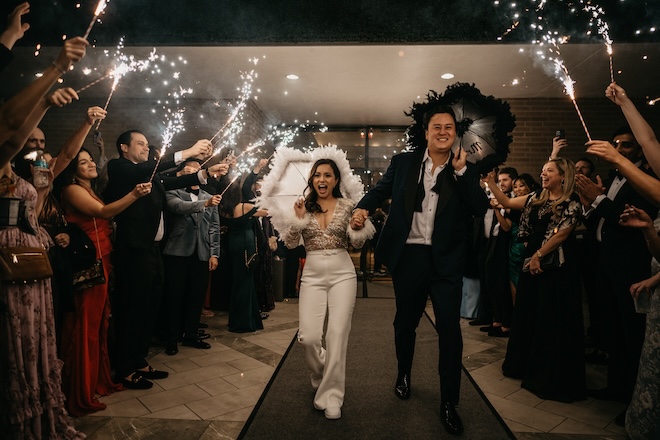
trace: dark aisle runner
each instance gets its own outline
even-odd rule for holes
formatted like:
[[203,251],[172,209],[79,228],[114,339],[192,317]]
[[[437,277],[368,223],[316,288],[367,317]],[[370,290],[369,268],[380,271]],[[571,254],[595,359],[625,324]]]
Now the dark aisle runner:
[[[239,438],[244,439],[417,439],[456,438],[446,433],[439,419],[439,381],[437,371],[438,348],[436,331],[425,315],[418,329],[415,356],[412,374],[412,394],[409,401],[401,401],[395,396],[393,390],[396,372],[392,324],[395,306],[393,299],[357,298],[348,350],[346,393],[341,420],[326,420],[322,411],[315,410],[312,403],[314,394],[304,362],[302,347],[296,341],[292,344]],[[461,384],[461,399],[458,411],[466,428],[460,439],[515,439],[502,425],[499,418],[486,403],[464,372]]]

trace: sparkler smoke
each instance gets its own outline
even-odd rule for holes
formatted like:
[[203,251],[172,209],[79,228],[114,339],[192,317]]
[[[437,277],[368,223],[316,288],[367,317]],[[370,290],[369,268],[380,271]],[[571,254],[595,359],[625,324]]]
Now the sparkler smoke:
[[97,7],[95,10],[93,18],[90,23],[83,37],[86,41],[91,31],[94,24],[100,15],[104,10],[107,4],[108,3],[104,0],[99,0]]
[[[534,22],[529,26],[542,35],[531,43],[540,46],[535,55],[543,62],[545,72],[549,74],[547,61],[551,61],[553,69],[551,75],[557,77],[563,84],[566,92],[574,106],[587,137],[591,141],[590,135],[575,98],[574,83],[561,57],[559,45],[569,42],[569,36],[561,35],[558,31],[549,29],[548,21],[543,14],[547,0],[533,0],[535,13]],[[612,52],[611,48],[612,42],[609,36],[609,26],[602,19],[604,12],[602,8],[585,2],[585,0],[579,0],[583,11],[590,13],[589,27],[593,26],[595,21],[599,33],[605,40],[610,58],[610,74],[613,83]],[[577,12],[572,6],[564,4],[570,8],[571,13]],[[592,34],[589,29],[587,35]]]

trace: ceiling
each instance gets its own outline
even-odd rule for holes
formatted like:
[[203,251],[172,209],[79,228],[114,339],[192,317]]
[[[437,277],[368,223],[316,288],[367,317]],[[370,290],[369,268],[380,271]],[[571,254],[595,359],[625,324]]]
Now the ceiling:
[[[254,70],[253,98],[258,106],[276,122],[291,124],[311,124],[369,126],[407,125],[410,119],[403,114],[413,102],[423,100],[429,90],[444,91],[447,85],[457,82],[473,83],[485,94],[504,99],[538,97],[566,98],[562,84],[552,72],[552,63],[535,54],[539,46],[527,44],[447,44],[443,45],[332,45],[187,47],[158,46],[155,53],[166,58],[151,64],[148,71],[129,73],[121,81],[113,97],[158,99],[181,87],[194,89],[188,97],[218,100],[235,98],[242,84],[241,73]],[[613,65],[615,79],[634,97],[660,97],[660,82],[655,80],[655,73],[660,72],[660,43],[623,43],[614,45]],[[604,44],[565,44],[561,56],[575,83],[576,98],[601,97],[610,80],[609,60]],[[34,75],[47,67],[59,49],[54,47],[42,48],[36,57],[33,48],[19,47],[14,50],[16,59],[0,76],[0,94],[8,96],[34,79]],[[115,48],[91,47],[85,59],[64,77],[64,85],[78,89],[109,71],[113,64]],[[102,101],[109,95],[110,79],[81,92],[81,97],[97,97]],[[153,46],[124,48],[123,53],[143,60],[153,50]],[[445,73],[454,73],[454,79],[446,80],[439,76]],[[298,74],[299,80],[286,79],[287,74]],[[151,73],[157,64],[161,73]],[[93,71],[87,75],[82,72],[87,68]],[[256,66],[249,60],[259,58]]]

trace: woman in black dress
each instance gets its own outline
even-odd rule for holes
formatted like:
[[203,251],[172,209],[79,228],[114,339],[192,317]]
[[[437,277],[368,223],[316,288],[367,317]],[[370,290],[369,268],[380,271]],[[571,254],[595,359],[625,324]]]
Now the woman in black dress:
[[227,246],[228,258],[232,274],[232,284],[229,308],[229,331],[238,333],[251,332],[263,329],[255,285],[254,275],[254,269],[257,265],[249,264],[251,258],[257,258],[257,246],[255,232],[257,217],[267,215],[267,211],[257,209],[252,203],[241,203],[240,184],[234,183],[227,189],[219,206],[221,221],[221,225],[228,226],[227,239]]
[[[510,337],[503,367],[504,376],[522,379],[522,386],[541,398],[566,402],[584,399],[586,390],[583,345],[583,321],[579,275],[575,262],[572,234],[581,213],[580,203],[574,194],[574,164],[569,160],[558,158],[546,162],[541,173],[542,191],[525,196],[509,199],[493,185],[489,185],[498,201],[506,208],[522,210],[518,237],[526,243],[525,254],[527,258],[519,281]],[[556,253],[560,267],[543,267],[542,263],[551,253]]]

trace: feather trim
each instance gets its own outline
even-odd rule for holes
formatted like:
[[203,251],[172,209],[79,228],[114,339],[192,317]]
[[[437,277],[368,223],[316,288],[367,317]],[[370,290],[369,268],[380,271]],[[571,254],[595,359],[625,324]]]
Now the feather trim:
[[348,226],[347,231],[351,243],[358,242],[363,243],[370,239],[375,235],[376,231],[375,227],[369,218],[365,222],[363,229],[355,230]]
[[300,231],[306,228],[309,224],[311,220],[310,216],[306,214],[302,219],[298,217],[294,214],[289,215],[282,219],[288,226],[288,228],[292,228],[295,230]]

